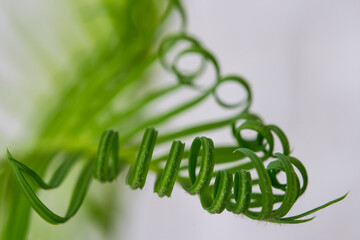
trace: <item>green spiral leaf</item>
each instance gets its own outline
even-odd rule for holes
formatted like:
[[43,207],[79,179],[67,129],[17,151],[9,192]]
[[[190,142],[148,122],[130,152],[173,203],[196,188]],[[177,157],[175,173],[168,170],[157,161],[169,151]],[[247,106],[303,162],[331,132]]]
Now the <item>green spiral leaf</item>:
[[[166,196],[170,197],[176,182],[180,183],[190,195],[200,195],[201,205],[207,212],[219,214],[226,209],[236,214],[243,214],[253,219],[281,223],[302,223],[312,219],[299,219],[344,199],[346,195],[307,212],[291,217],[283,218],[306,188],[307,182],[307,176],[306,171],[300,161],[295,158],[279,153],[273,155],[279,159],[270,162],[266,169],[262,159],[251,150],[246,148],[237,148],[233,154],[239,153],[250,160],[252,165],[246,169],[255,169],[258,176],[256,181],[251,178],[250,172],[244,169],[244,164],[239,164],[240,169],[233,174],[227,170],[216,171],[215,183],[211,185],[215,163],[215,153],[222,154],[232,148],[221,148],[217,151],[211,139],[204,137],[197,137],[193,140],[190,150],[186,155],[188,159],[188,177],[179,177],[180,166],[184,155],[185,144],[180,141],[173,141],[164,169],[159,166],[160,161],[151,161],[158,133],[155,129],[150,128],[145,131],[139,150],[137,158],[133,166],[129,170],[126,182],[133,189],[144,187],[150,166],[155,170],[157,177],[153,190],[161,197]],[[13,158],[8,150],[8,156],[9,162],[19,186],[29,201],[33,209],[46,221],[53,224],[64,223],[74,216],[79,209],[85,197],[92,179],[92,176],[102,182],[111,181],[119,174],[120,159],[113,154],[118,153],[119,146],[117,132],[110,130],[104,133],[100,141],[96,160],[85,165],[75,185],[68,209],[64,217],[59,216],[46,207],[37,196],[28,181],[29,180],[38,187],[48,190],[59,186],[73,166],[75,161],[79,156],[75,155],[65,159],[55,172],[49,183],[45,183],[42,178],[31,169]],[[286,184],[280,184],[275,177],[281,171],[286,173]],[[293,165],[299,170],[303,179],[303,185],[301,188],[299,178],[294,170]],[[274,195],[271,188],[277,188],[284,191],[284,195]],[[254,193],[251,188],[259,183],[260,193]],[[279,208],[273,209],[275,203],[281,203]],[[258,207],[262,207],[260,212],[251,210]],[[202,158],[199,164],[198,158]]]

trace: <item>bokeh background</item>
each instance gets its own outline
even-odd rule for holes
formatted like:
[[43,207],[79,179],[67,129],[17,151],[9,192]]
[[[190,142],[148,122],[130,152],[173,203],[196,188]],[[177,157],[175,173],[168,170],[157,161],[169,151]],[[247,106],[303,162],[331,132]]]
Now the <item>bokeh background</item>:
[[[237,73],[245,77],[251,84],[254,96],[253,110],[261,115],[269,123],[277,124],[286,132],[295,155],[305,164],[309,175],[309,185],[307,191],[297,202],[289,215],[305,211],[331,200],[349,191],[348,197],[343,201],[317,213],[317,217],[312,222],[299,225],[278,225],[253,221],[241,216],[237,216],[225,212],[219,215],[211,215],[202,209],[199,200],[187,194],[179,186],[175,189],[170,199],[160,199],[152,191],[154,178],[150,177],[148,183],[142,191],[132,191],[125,187],[121,196],[123,200],[119,213],[123,216],[119,220],[116,232],[113,237],[130,240],[137,239],[226,239],[230,238],[261,239],[360,239],[360,232],[358,228],[360,171],[360,164],[358,151],[360,144],[360,43],[360,1],[354,0],[338,1],[334,0],[296,1],[274,0],[270,1],[207,0],[184,1],[189,20],[188,30],[198,37],[218,57],[223,73]],[[5,14],[7,4],[0,4],[0,121],[1,145],[5,145],[16,141],[27,128],[25,118],[32,113],[26,112],[28,102],[17,101],[19,95],[31,94],[31,81],[13,69],[27,55],[17,48],[20,37],[14,37],[12,27]],[[22,13],[41,19],[31,7],[21,6]],[[45,1],[38,1],[42,8],[46,8]],[[167,77],[159,73],[162,82]],[[227,134],[216,136],[225,139]],[[23,111],[11,111],[16,107]],[[197,114],[202,115],[200,109]]]

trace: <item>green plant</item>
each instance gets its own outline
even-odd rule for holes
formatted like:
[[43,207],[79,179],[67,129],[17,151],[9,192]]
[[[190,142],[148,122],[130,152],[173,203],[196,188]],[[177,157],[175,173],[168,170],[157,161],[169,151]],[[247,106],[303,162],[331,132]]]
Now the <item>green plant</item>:
[[[116,35],[115,46],[108,49],[103,47],[105,39],[96,40],[95,49],[99,49],[92,63],[85,60],[78,68],[75,79],[91,78],[86,81],[69,81],[59,101],[45,119],[34,147],[20,162],[7,152],[10,169],[3,165],[2,184],[4,199],[2,203],[8,204],[10,211],[6,218],[2,233],[3,239],[21,239],[25,237],[29,216],[30,206],[46,221],[54,224],[66,222],[78,211],[84,199],[93,177],[103,182],[114,180],[124,167],[130,166],[127,183],[132,189],[143,188],[149,169],[158,175],[154,190],[160,197],[170,196],[176,181],[190,194],[199,195],[203,208],[212,213],[220,213],[226,209],[237,214],[242,213],[253,219],[282,223],[299,223],[308,221],[313,218],[302,218],[343,199],[346,195],[305,213],[290,217],[285,217],[288,212],[300,195],[304,193],[307,185],[307,173],[300,161],[291,156],[289,143],[286,136],[278,126],[265,124],[260,117],[250,111],[252,93],[246,81],[238,76],[223,76],[216,57],[195,38],[189,35],[184,29],[161,40],[158,52],[153,52],[161,25],[165,22],[172,9],[176,9],[182,17],[182,23],[186,22],[184,10],[180,2],[173,0],[160,15],[157,3],[140,1],[129,1],[119,6],[111,1],[106,1],[104,5]],[[214,97],[218,105],[226,109],[236,109],[237,113],[229,117],[205,122],[169,132],[159,134],[152,127],[159,127],[199,104],[209,97]],[[56,215],[43,204],[36,195],[37,188],[50,189],[58,187],[78,161],[83,163],[83,167],[75,186],[68,210],[64,217]],[[146,108],[155,101],[160,100],[183,88],[193,88],[199,95],[156,116],[147,118]],[[141,90],[149,83],[142,79],[150,65],[159,60],[164,68],[175,76],[178,83],[148,92]],[[185,150],[185,144],[172,139],[184,138],[223,127],[231,127],[237,145],[215,146],[211,139],[206,137],[195,137],[190,149]],[[217,92],[219,86],[228,82],[234,82],[244,88],[246,96],[244,101],[234,104],[225,103]],[[197,70],[189,72],[183,72],[179,65],[182,58],[189,55],[201,56],[202,61]],[[62,152],[63,161],[47,183],[42,178],[51,160]],[[213,70],[215,82],[209,86],[200,86],[195,82],[210,66]],[[156,144],[167,144],[172,143],[170,153],[151,159]],[[179,51],[170,63],[166,57],[181,43],[186,43],[187,47]],[[246,139],[241,135],[243,130],[250,130],[258,133],[254,139]],[[274,138],[278,138],[282,146],[282,153],[274,153]],[[118,129],[120,133],[110,130],[104,132],[97,148],[95,141],[102,131],[109,128]],[[281,171],[286,173],[286,184],[281,184],[276,177]],[[253,185],[259,185],[260,193],[252,192]],[[259,178],[251,178],[250,170],[255,170]],[[131,103],[118,106],[116,102],[126,102],[131,97]],[[138,135],[145,130],[140,146]],[[283,194],[273,194],[273,189],[280,189]],[[261,212],[254,212],[249,209],[262,207]],[[5,188],[17,183],[20,188]],[[274,210],[274,203],[281,203],[280,207]],[[179,175],[184,170],[189,172],[187,176]],[[265,169],[264,161],[272,160]],[[300,173],[302,180],[300,186],[300,179],[295,169]]]

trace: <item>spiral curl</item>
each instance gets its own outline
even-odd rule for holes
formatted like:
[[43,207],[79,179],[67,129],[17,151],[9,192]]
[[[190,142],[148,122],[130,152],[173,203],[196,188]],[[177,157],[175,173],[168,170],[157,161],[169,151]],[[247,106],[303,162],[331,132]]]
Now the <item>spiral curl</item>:
[[[205,95],[212,94],[216,102],[222,107],[230,109],[235,108],[244,107],[244,110],[249,109],[252,100],[252,96],[250,87],[246,80],[241,77],[236,75],[222,76],[219,63],[213,54],[207,49],[195,38],[185,33],[179,33],[177,34],[171,35],[165,38],[160,45],[158,53],[160,62],[165,69],[176,76],[179,84],[186,85],[198,90],[202,91]],[[229,104],[222,100],[218,92],[219,87],[226,82],[231,82],[239,84],[246,92],[246,98],[240,102]],[[205,71],[206,63],[210,63],[214,70],[215,74],[215,80],[214,84],[205,89],[195,83],[196,79],[202,75]],[[190,54],[199,55],[201,58],[201,62],[198,68],[190,72],[185,71],[180,69],[178,65],[183,57]],[[189,46],[177,52],[173,58],[172,63],[167,59],[169,52],[177,46],[184,43],[190,44]]]
[[[259,157],[254,151],[247,148],[238,148],[233,153],[240,153],[242,158],[250,158],[251,167],[257,171],[258,181],[253,181],[246,165],[240,165],[234,168],[217,171],[214,184],[210,183],[214,176],[214,167],[217,162],[215,155],[216,149],[212,140],[206,137],[195,137],[187,154],[188,162],[187,168],[188,172],[188,178],[178,176],[184,156],[185,144],[180,141],[173,141],[164,169],[156,166],[156,161],[151,161],[158,133],[155,129],[150,128],[145,131],[135,163],[129,170],[126,181],[132,189],[143,189],[150,165],[155,162],[157,175],[153,190],[161,197],[170,197],[177,180],[185,191],[192,195],[199,195],[202,207],[210,213],[220,213],[227,210],[236,214],[243,214],[253,219],[281,223],[299,223],[309,221],[314,218],[300,219],[315,211],[287,218],[283,218],[289,211],[297,199],[305,190],[307,186],[307,174],[305,168],[299,160],[289,155],[289,144],[282,130],[274,125],[265,126],[260,122],[249,120],[236,129],[257,129],[259,139],[267,139],[270,146],[263,157]],[[283,153],[272,153],[273,147],[273,134],[277,134],[283,147]],[[276,176],[283,171],[286,175],[286,184],[280,184]],[[265,167],[263,162],[270,157],[278,158]],[[252,193],[252,186],[259,184],[260,193]],[[273,188],[284,191],[283,195],[273,194]],[[260,140],[256,140],[258,144],[253,148],[264,152],[263,148],[258,148]],[[299,171],[302,179],[301,187],[299,177],[295,171],[294,167]],[[262,208],[259,213],[250,209],[258,207]],[[281,203],[280,207],[274,209],[274,203]],[[236,138],[243,141],[239,134],[235,134]],[[334,201],[340,201],[344,196]],[[202,157],[199,164],[198,157]],[[197,175],[196,168],[200,168]]]

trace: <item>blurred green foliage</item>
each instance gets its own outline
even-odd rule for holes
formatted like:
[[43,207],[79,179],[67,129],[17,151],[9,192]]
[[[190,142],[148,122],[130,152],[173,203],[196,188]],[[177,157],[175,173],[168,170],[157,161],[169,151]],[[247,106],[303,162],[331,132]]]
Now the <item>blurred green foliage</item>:
[[[52,157],[60,151],[82,151],[95,148],[99,137],[104,129],[111,127],[112,110],[115,106],[131,104],[131,96],[139,86],[144,87],[149,83],[149,74],[148,67],[155,60],[154,47],[164,23],[164,13],[169,3],[168,1],[128,0],[94,0],[92,1],[69,1],[61,6],[49,6],[63,12],[64,17],[59,24],[59,29],[54,28],[52,34],[58,36],[61,32],[59,39],[62,43],[62,47],[54,50],[66,56],[67,62],[58,61],[55,54],[51,55],[41,43],[42,34],[32,34],[32,29],[24,28],[14,16],[13,21],[21,35],[27,43],[33,58],[41,62],[42,69],[47,77],[47,90],[36,96],[36,104],[31,111],[29,122],[26,126],[33,134],[30,142],[25,142],[22,150],[18,152],[23,162],[35,169],[40,174],[47,168]],[[30,209],[29,204],[16,185],[9,168],[5,162],[0,163],[0,239],[25,239],[29,227]],[[33,88],[27,91],[37,91],[40,83],[31,76],[27,76]],[[43,239],[54,239],[55,236],[42,235]],[[27,101],[31,100],[18,96],[17,101]],[[107,215],[106,211],[102,210],[102,215]],[[88,208],[92,211],[97,211],[96,208]]]

